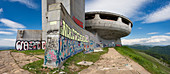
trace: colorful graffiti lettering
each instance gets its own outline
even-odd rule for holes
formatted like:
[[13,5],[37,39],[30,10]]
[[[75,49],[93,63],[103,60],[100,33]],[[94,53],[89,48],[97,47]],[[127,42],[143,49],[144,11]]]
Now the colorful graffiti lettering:
[[[52,33],[48,33],[51,35],[47,35],[47,50],[46,50],[47,52],[45,56],[45,60],[44,64],[46,65],[49,64],[47,65],[52,65],[54,66],[55,64],[57,68],[58,66],[58,65],[62,64],[65,60],[74,55],[85,50],[85,54],[86,53],[92,52],[95,47],[97,47],[97,46],[94,42],[93,40],[89,40],[89,36],[87,35],[84,36],[79,33],[74,29],[69,27],[65,22],[66,21],[61,21],[60,28],[60,33],[58,34]],[[51,61],[51,60],[55,60],[56,61]],[[54,50],[51,50],[52,49]]]
[[61,25],[62,24],[61,26],[60,24],[61,28],[60,26],[61,31],[60,29],[60,34],[70,39],[78,41],[87,42],[88,42],[88,38],[87,37],[82,35],[72,28],[69,27],[65,22],[66,21],[62,21]]
[[46,42],[44,41],[27,41],[17,40],[15,44],[15,49],[19,51],[24,50],[32,50],[45,49]]

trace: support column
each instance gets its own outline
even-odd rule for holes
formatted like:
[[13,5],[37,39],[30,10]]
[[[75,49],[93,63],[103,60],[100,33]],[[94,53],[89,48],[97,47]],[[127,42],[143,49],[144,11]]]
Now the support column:
[[100,16],[100,14],[95,14],[95,18],[93,19],[101,19]]
[[47,38],[46,48],[45,52],[44,65],[51,68],[55,68],[59,67],[59,57],[58,59],[59,53],[58,55],[59,49],[59,41],[60,33],[59,35],[60,31],[60,24],[61,14],[61,10],[60,3],[54,3],[56,4],[49,5],[49,9],[47,17],[48,17],[47,25],[46,30],[47,30],[46,34]]
[[131,27],[131,25],[133,24],[129,23],[129,27]]
[[120,17],[119,16],[117,21],[122,22],[122,18]]

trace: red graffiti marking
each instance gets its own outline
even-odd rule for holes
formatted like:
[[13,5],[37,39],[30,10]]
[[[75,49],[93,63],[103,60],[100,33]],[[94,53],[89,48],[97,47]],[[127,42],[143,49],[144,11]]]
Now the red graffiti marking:
[[123,45],[119,44],[116,44],[117,47],[121,47]]
[[78,27],[79,25],[82,29],[83,27],[83,22],[82,22],[76,18],[75,17],[74,15],[73,18],[73,19],[76,24],[78,24]]

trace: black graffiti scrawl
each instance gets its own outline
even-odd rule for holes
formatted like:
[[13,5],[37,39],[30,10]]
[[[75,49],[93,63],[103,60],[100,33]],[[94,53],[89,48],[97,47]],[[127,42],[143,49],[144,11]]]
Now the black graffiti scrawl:
[[34,40],[29,41],[21,40],[17,40],[15,44],[15,49],[19,51],[26,50],[35,50],[42,49],[46,49],[46,45],[45,47],[46,43],[45,41],[32,41]]

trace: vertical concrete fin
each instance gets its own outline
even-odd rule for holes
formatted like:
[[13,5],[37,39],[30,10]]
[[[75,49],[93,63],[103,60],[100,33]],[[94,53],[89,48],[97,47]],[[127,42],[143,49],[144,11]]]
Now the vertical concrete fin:
[[133,24],[129,23],[129,27],[131,27],[131,25]]
[[95,14],[95,18],[93,19],[101,19],[100,16],[100,14]]
[[119,16],[117,21],[122,22],[122,18],[120,17]]

